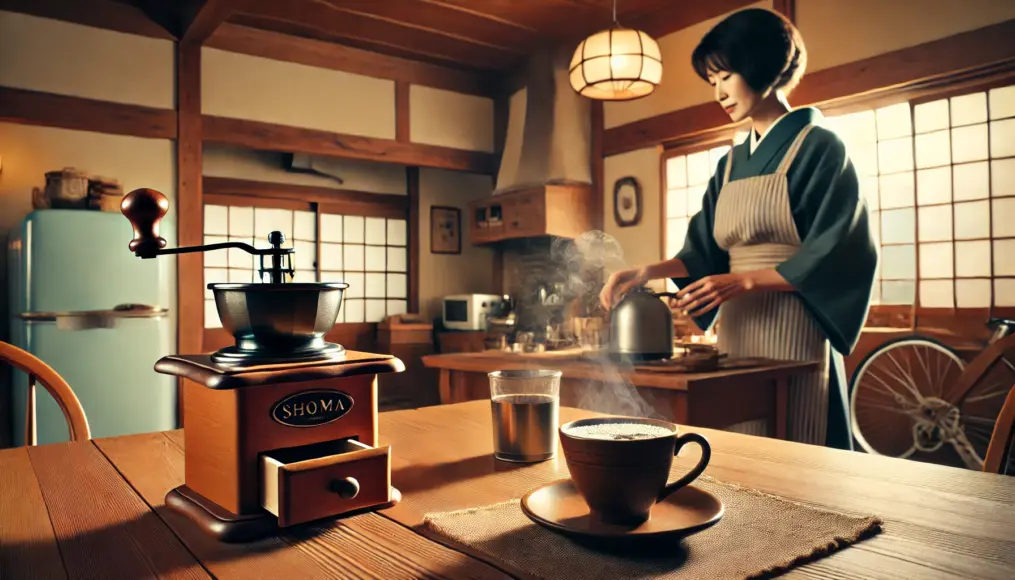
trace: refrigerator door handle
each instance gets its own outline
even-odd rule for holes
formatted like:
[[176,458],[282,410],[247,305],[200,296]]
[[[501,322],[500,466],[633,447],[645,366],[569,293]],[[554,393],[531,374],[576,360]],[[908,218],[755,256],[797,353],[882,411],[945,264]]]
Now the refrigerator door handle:
[[164,318],[168,313],[168,309],[150,305],[132,304],[121,304],[112,309],[62,312],[28,312],[17,314],[18,318],[30,323],[55,322],[58,328],[64,330],[84,330],[96,328],[114,328],[119,319],[130,318]]

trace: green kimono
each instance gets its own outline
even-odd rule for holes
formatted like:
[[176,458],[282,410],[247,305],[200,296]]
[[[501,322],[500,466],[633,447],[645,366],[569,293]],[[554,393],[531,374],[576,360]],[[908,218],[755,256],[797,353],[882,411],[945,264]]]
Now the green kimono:
[[[852,450],[852,438],[848,419],[847,384],[842,356],[850,353],[856,344],[867,315],[878,257],[877,249],[870,232],[868,208],[860,195],[857,176],[844,145],[834,133],[821,127],[822,114],[815,108],[802,108],[790,113],[774,126],[751,155],[749,139],[734,148],[730,181],[774,173],[796,137],[808,124],[818,125],[804,139],[786,174],[791,215],[801,242],[798,251],[775,268],[791,285],[831,345],[829,366],[829,397],[826,446]],[[719,163],[704,195],[701,211],[691,218],[684,246],[677,256],[686,266],[689,277],[672,279],[679,288],[701,278],[730,271],[730,257],[717,243],[715,235],[715,211],[728,160],[725,156]],[[713,323],[718,311],[714,310],[694,319],[699,328],[708,329]]]

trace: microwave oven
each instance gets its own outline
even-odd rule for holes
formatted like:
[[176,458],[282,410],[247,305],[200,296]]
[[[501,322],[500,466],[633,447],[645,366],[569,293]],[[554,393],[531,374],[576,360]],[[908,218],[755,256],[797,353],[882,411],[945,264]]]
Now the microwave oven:
[[488,294],[461,294],[447,296],[443,299],[442,314],[443,327],[453,330],[487,330],[486,317],[488,313],[495,313],[500,307],[503,302],[503,296]]

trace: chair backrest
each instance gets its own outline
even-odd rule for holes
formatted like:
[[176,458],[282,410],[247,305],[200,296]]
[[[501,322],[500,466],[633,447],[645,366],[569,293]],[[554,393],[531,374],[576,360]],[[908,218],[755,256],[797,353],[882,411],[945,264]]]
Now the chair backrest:
[[36,442],[35,411],[35,383],[41,384],[50,394],[60,407],[67,422],[71,441],[87,440],[91,438],[90,429],[82,406],[69,385],[54,369],[30,353],[8,343],[0,342],[0,361],[4,361],[28,375],[29,383],[26,423],[26,443],[33,446]]
[[1012,449],[1015,444],[1015,385],[1008,393],[1001,411],[995,423],[985,459],[983,471],[993,473],[1004,474],[1008,473],[1009,458],[1011,457]]

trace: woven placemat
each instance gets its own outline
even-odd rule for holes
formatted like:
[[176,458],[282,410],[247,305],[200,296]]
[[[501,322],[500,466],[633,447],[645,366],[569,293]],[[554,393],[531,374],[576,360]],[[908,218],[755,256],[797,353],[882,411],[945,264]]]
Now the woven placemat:
[[426,514],[422,530],[435,539],[456,547],[520,576],[550,580],[587,580],[629,578],[736,580],[771,577],[844,548],[881,532],[882,520],[875,516],[854,516],[815,508],[750,489],[702,476],[694,484],[718,497],[725,504],[725,513],[721,521],[710,528],[649,554],[632,554],[588,547],[533,522],[523,513],[518,499],[478,508]]

